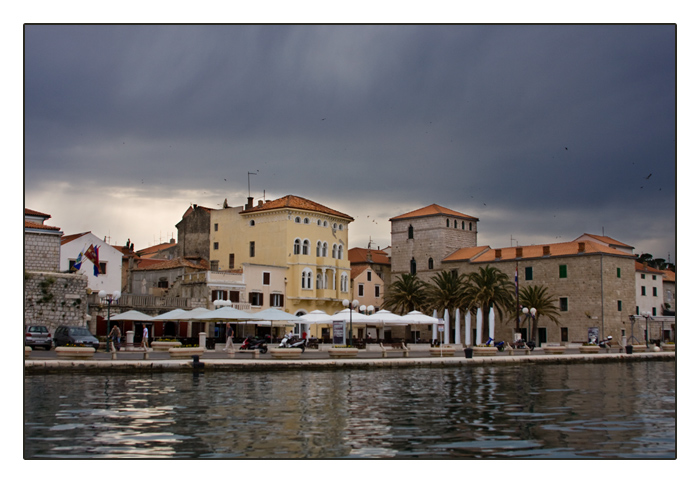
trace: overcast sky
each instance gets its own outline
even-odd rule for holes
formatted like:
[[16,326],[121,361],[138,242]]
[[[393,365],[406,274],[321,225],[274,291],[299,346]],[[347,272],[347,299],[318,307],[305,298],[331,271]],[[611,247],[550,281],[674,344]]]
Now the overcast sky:
[[121,246],[130,238],[137,250],[177,236],[176,225],[191,203],[219,209],[225,198],[232,207],[244,204],[248,195],[269,200],[294,193],[355,217],[349,228],[350,246],[389,246],[391,239],[389,218],[435,203],[480,218],[478,243],[492,248],[569,241],[584,233],[605,234],[661,258],[676,259],[676,27],[668,25],[289,26],[111,26],[27,25],[24,29],[24,206],[53,215],[48,224],[60,227],[66,235],[88,230]]

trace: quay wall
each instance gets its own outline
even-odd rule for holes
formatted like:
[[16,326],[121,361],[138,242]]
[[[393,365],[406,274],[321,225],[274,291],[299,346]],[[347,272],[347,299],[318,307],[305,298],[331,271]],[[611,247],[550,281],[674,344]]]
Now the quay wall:
[[321,360],[292,360],[284,361],[266,360],[200,359],[201,367],[194,369],[192,361],[182,360],[36,360],[28,359],[24,361],[25,375],[74,372],[95,373],[143,373],[228,371],[237,372],[252,371],[309,370],[313,371],[328,370],[370,370],[390,368],[441,367],[504,365],[537,364],[622,363],[629,363],[647,361],[667,361],[676,360],[676,352],[651,352],[635,354],[589,354],[479,357],[470,359],[463,357],[423,358],[359,359]]

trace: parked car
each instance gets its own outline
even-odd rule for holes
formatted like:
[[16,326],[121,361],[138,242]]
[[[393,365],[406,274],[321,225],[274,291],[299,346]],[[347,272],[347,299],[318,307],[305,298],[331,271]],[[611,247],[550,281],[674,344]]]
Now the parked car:
[[51,335],[46,326],[25,326],[25,346],[38,347],[42,347],[46,350],[50,350],[52,346]]
[[55,331],[53,340],[56,347],[68,345],[85,346],[91,346],[98,350],[100,341],[91,334],[87,328],[71,326],[60,326]]

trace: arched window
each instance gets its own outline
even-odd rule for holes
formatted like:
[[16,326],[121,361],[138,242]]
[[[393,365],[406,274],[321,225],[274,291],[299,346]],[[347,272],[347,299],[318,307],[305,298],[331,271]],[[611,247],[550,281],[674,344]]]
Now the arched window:
[[338,259],[341,260],[343,259],[343,254],[344,248],[342,244],[340,244],[338,248]]
[[320,226],[322,225],[322,223],[320,219],[318,220],[317,221],[317,225]]
[[428,263],[428,267],[429,269],[433,269],[434,267],[433,258],[429,258]]
[[348,277],[347,273],[342,273],[340,279],[341,277],[341,289],[340,287],[341,292],[348,292]]
[[446,227],[449,228],[450,226],[450,222],[448,218],[446,221]]
[[457,220],[454,220],[454,227],[456,230],[457,226]]
[[296,222],[294,223],[301,223],[301,218],[297,216],[294,221]]
[[327,257],[328,255],[328,244],[327,242],[323,242],[322,249],[322,257]]
[[410,264],[410,272],[413,276],[414,275],[417,273],[416,262],[414,258],[412,258]]
[[466,229],[465,228],[465,223],[466,222],[462,221],[462,230]]
[[303,222],[304,224],[308,224],[310,223],[309,218],[304,218]]
[[322,281],[322,275],[319,271],[316,276],[316,289],[321,289],[323,288]]
[[408,230],[408,239],[412,239],[414,238],[414,234],[412,225],[409,225]]
[[343,229],[343,225],[341,224],[340,223],[338,228],[341,232]]
[[311,270],[307,268],[303,270],[302,275],[302,289],[311,289],[311,280],[312,274]]
[[293,251],[294,255],[299,255],[301,251],[301,241],[300,239],[296,239],[295,238]]
[[469,226],[469,231],[472,231],[472,224],[470,221]]
[[303,241],[302,252],[303,255],[309,255],[310,253],[310,241],[307,239]]
[[251,228],[253,226],[255,226],[255,220],[250,220],[249,226],[250,224]]
[[322,246],[321,241],[317,241],[316,250],[316,257],[320,257],[321,255]]
[[337,244],[334,243],[332,247],[332,258],[337,258],[337,253],[338,255],[337,248]]

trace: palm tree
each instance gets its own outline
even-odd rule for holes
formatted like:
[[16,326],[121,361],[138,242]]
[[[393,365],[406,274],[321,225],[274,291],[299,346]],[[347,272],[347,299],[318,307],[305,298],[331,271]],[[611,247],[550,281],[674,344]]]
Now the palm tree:
[[455,272],[451,271],[443,271],[431,278],[432,284],[426,285],[426,307],[429,309],[437,310],[439,314],[443,313],[447,308],[453,321],[455,308],[462,308],[466,307],[466,303],[465,292],[467,284],[467,277],[464,273],[459,275]]
[[536,315],[532,320],[532,331],[529,340],[533,340],[532,334],[537,334],[538,318],[543,316],[548,318],[559,326],[558,316],[560,315],[556,305],[556,297],[548,295],[546,287],[536,285],[534,286],[527,286],[520,291],[520,302],[523,307],[532,308],[536,308]]
[[401,278],[390,284],[385,294],[383,308],[402,315],[414,310],[421,310],[425,303],[425,283],[413,274],[401,274]]
[[501,320],[503,320],[503,312],[510,310],[514,303],[514,295],[515,285],[504,272],[497,268],[488,266],[484,267],[480,267],[478,272],[470,273],[468,279],[468,284],[464,293],[465,299],[469,310],[473,310],[477,308],[481,308],[484,315],[488,314],[490,308],[492,305],[497,312]]

